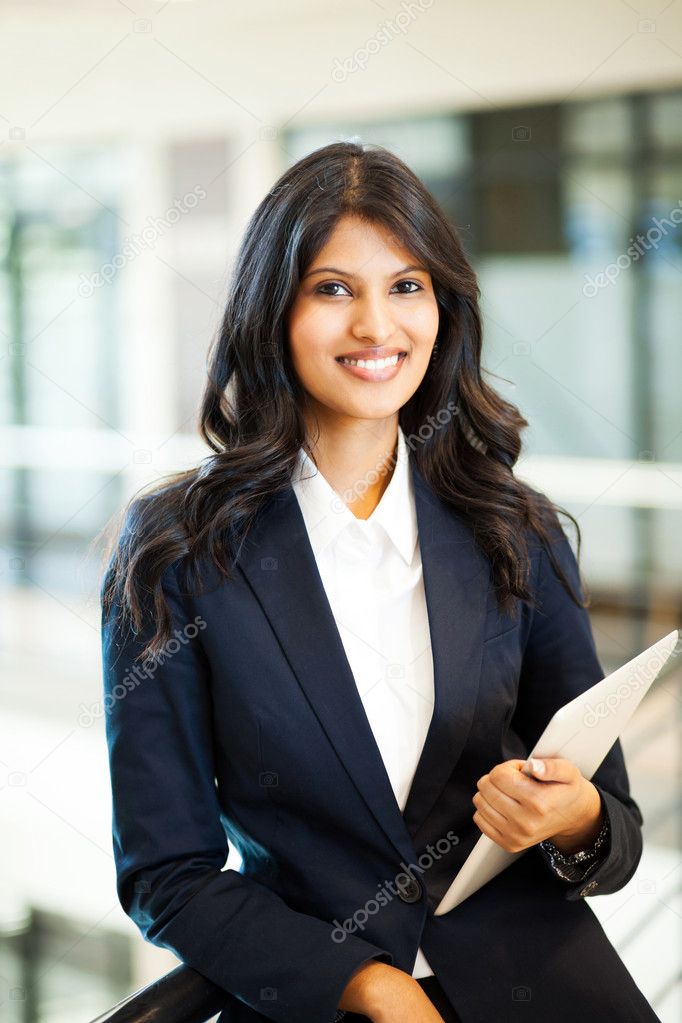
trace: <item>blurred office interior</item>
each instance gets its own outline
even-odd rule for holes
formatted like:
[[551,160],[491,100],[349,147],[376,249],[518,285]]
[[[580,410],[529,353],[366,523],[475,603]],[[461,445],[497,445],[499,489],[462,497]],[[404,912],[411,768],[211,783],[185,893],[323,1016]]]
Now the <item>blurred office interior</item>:
[[[110,798],[102,715],[98,590],[102,565],[92,539],[139,486],[204,457],[195,424],[207,349],[220,319],[235,250],[249,215],[282,170],[318,145],[350,137],[391,148],[427,183],[457,227],[480,278],[489,380],[530,420],[517,472],[575,515],[582,530],[581,566],[592,596],[591,618],[605,672],[682,624],[682,17],[680,3],[465,4],[257,0],[246,7],[212,2],[13,3],[0,3],[0,587],[2,593],[0,727],[0,1014],[6,1023],[70,1023],[87,1020],[178,963],[170,952],[146,944],[117,902],[110,830]],[[682,688],[680,671],[654,685],[622,739],[633,793],[644,813],[644,854],[634,878],[617,894],[589,899],[609,936],[663,1023],[682,1018]]]

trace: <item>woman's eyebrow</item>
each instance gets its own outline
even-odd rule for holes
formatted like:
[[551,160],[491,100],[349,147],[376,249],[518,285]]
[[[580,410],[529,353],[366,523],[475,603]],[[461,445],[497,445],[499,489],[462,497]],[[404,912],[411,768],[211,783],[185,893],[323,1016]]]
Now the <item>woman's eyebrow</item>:
[[[356,275],[338,268],[332,267],[320,267],[310,271],[304,275],[303,279],[318,273],[329,272],[355,279]],[[415,271],[428,272],[426,268],[419,265],[408,265],[392,274],[388,275],[388,279],[395,277],[407,272]]]

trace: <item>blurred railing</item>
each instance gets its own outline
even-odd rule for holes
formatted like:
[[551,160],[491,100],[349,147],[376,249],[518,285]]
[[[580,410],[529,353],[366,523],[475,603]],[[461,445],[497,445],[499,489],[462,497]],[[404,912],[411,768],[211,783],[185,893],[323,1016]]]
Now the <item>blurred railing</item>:
[[191,968],[182,964],[157,980],[126,997],[112,1008],[96,1018],[92,1023],[205,1023],[224,1008],[233,997]]

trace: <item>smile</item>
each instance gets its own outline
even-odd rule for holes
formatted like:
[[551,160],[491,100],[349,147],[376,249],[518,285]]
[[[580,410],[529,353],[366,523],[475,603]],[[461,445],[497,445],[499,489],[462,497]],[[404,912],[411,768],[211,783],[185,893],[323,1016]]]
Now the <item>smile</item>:
[[406,353],[402,352],[382,359],[353,359],[341,356],[336,358],[337,363],[343,367],[345,371],[350,372],[358,378],[367,380],[380,381],[391,379],[396,376],[406,357]]

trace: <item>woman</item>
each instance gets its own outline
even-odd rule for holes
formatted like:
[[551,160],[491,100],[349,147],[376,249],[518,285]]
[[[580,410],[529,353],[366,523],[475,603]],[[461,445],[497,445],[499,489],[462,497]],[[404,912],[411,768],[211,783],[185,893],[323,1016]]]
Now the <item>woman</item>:
[[[525,757],[554,710],[602,677],[574,556],[551,501],[513,476],[525,420],[482,379],[479,289],[458,237],[425,187],[399,159],[382,149],[339,142],[313,152],[283,174],[249,222],[236,264],[222,327],[211,356],[200,430],[213,452],[198,466],[131,501],[103,583],[103,655],[118,897],[146,939],[167,949],[226,991],[222,1023],[268,1019],[289,1023],[330,1023],[334,1019],[432,1023],[586,1019],[643,1021],[657,1019],[583,898],[620,890],[632,876],[642,854],[641,813],[631,796],[620,744],[616,743],[590,782],[567,759],[551,758],[522,773]],[[454,910],[436,918],[433,911],[481,833],[522,857]],[[242,857],[241,871],[224,870],[228,835]]]

